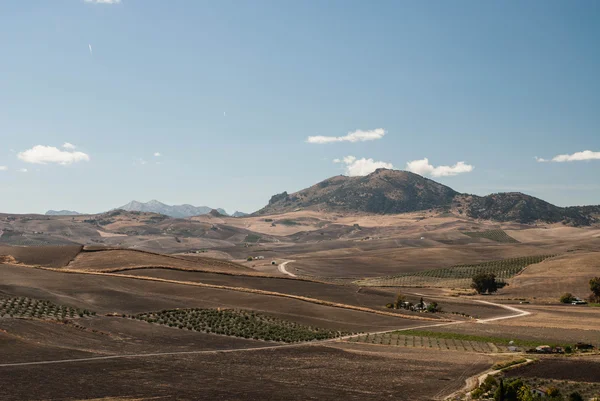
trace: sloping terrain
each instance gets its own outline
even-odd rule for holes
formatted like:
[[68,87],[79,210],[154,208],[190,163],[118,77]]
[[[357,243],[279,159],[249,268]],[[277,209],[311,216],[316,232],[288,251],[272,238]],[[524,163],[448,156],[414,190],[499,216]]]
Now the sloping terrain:
[[142,251],[138,251],[121,249],[108,249],[104,250],[85,250],[77,255],[73,261],[67,265],[72,270],[110,272],[136,269],[155,268],[168,268],[185,270],[212,271],[228,273],[249,274],[255,273],[254,271],[235,263],[226,261],[207,258],[197,257],[193,259],[175,256],[164,255]]
[[449,205],[457,192],[448,187],[410,172],[384,169],[380,169],[364,177],[355,177],[337,176],[321,182],[311,187],[289,195],[285,192],[272,197],[267,206],[255,213],[261,215],[275,214],[292,211],[298,208],[308,208],[316,210],[379,213],[401,213],[440,207]]

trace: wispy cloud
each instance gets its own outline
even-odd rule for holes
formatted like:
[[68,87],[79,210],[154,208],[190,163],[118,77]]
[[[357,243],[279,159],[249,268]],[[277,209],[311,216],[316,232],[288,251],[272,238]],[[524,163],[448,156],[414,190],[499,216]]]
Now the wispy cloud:
[[82,161],[89,161],[90,157],[86,154],[82,152],[65,150],[61,150],[55,147],[39,145],[32,148],[19,153],[18,153],[17,157],[24,162],[35,164],[43,164],[54,163],[62,165],[67,165]]
[[309,136],[307,140],[308,143],[317,144],[323,144],[339,142],[349,142],[353,143],[358,142],[369,141],[381,139],[387,132],[382,128],[376,128],[378,129],[370,130],[366,131],[358,130],[351,132],[344,136],[335,137],[329,136]]
[[121,3],[121,0],[84,0],[85,3],[102,4],[117,4]]
[[365,158],[358,159],[353,156],[347,156],[342,159],[334,159],[334,163],[340,163],[345,165],[345,169],[346,175],[351,176],[364,176],[369,174],[373,172],[379,168],[393,169],[393,165],[390,163],[380,161],[376,161],[370,158],[369,159]]
[[583,151],[570,154],[566,154],[558,155],[548,160],[549,159],[540,158],[536,156],[535,159],[538,162],[568,162],[579,161],[600,160],[600,152],[596,152],[588,150]]
[[66,142],[61,146],[66,149],[72,150],[76,148],[76,146],[68,142]]
[[19,172],[23,173],[27,173],[28,171],[28,169],[24,168],[22,168],[18,170]]
[[154,155],[156,157],[161,157],[162,156],[161,153],[157,152],[155,152]]
[[0,171],[7,171],[8,169],[8,167],[6,166],[0,166]]
[[88,44],[90,55],[93,55],[93,51],[92,46],[91,44]]
[[411,161],[407,163],[407,170],[414,173],[425,176],[426,175],[434,177],[452,176],[473,171],[474,166],[466,164],[465,162],[461,161],[452,166],[438,166],[436,167],[430,164],[428,158],[423,158],[425,159]]

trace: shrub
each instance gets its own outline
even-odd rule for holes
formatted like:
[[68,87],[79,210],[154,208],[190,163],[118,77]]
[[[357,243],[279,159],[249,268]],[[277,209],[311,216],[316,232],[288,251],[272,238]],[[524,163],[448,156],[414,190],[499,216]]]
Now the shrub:
[[574,296],[570,293],[564,293],[560,298],[560,302],[563,303],[568,304],[574,301]]
[[567,399],[569,401],[584,401],[584,400],[581,394],[577,392],[570,393]]
[[249,261],[253,261],[253,257],[252,256],[248,256],[246,260]]

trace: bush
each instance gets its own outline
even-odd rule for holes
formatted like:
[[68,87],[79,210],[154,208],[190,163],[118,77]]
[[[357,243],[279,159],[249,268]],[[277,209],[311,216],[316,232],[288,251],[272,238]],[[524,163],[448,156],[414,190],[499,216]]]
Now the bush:
[[574,296],[570,293],[564,293],[560,298],[560,302],[563,303],[568,304],[574,301]]
[[584,401],[584,400],[581,394],[577,392],[574,392],[570,394],[567,399],[569,401]]
[[252,256],[248,256],[246,260],[249,261],[253,261],[253,257]]
[[431,302],[427,307],[427,311],[431,313],[441,312],[441,307],[435,302]]

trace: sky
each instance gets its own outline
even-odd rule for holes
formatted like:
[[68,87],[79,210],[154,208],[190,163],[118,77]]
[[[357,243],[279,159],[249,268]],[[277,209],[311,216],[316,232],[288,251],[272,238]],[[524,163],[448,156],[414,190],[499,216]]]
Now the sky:
[[135,200],[157,199],[168,204],[192,204],[251,212],[263,207],[274,193],[297,191],[335,175],[365,175],[380,167],[414,171],[460,191],[481,195],[518,190],[561,206],[600,203],[600,1],[584,0],[573,2],[546,0],[486,2],[478,1],[341,1],[52,0],[7,0],[0,2],[0,213],[43,213],[49,209],[66,209],[89,213],[102,212]]

